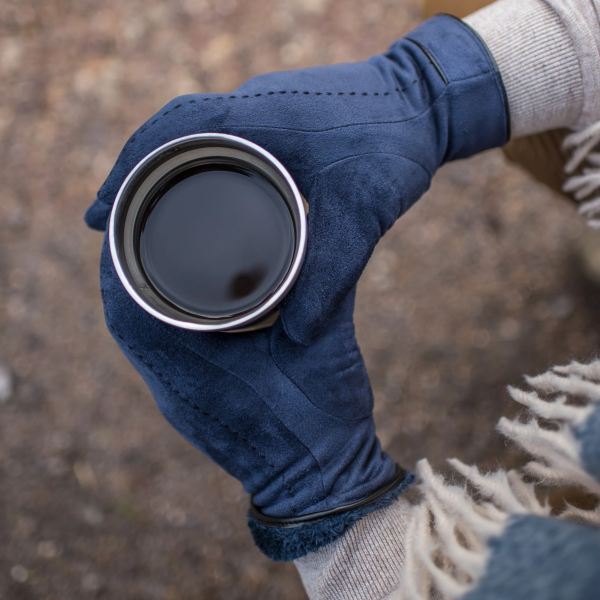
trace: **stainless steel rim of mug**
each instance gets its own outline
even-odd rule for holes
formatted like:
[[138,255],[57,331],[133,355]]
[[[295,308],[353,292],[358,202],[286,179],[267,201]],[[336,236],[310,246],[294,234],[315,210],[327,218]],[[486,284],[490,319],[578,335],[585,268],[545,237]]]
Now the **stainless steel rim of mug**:
[[[189,330],[210,332],[238,330],[243,328],[249,330],[248,326],[262,319],[272,312],[291,289],[297,279],[305,257],[307,240],[307,213],[305,201],[288,171],[275,157],[258,145],[239,137],[221,133],[204,133],[182,137],[165,144],[143,158],[130,173],[123,183],[117,194],[111,213],[109,228],[109,242],[112,260],[120,280],[129,294],[137,304],[150,314],[160,320],[171,325]],[[212,141],[244,150],[258,156],[277,171],[291,191],[297,212],[297,239],[294,258],[286,276],[273,294],[254,309],[238,317],[222,319],[211,323],[204,322],[200,323],[176,319],[161,312],[149,304],[130,281],[123,267],[117,246],[116,218],[121,206],[132,182],[143,169],[159,155],[179,145],[190,143],[195,141],[208,143]]]

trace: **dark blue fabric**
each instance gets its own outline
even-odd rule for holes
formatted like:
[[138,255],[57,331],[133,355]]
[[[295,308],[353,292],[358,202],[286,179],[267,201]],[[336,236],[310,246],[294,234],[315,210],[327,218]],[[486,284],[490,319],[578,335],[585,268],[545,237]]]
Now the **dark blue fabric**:
[[503,88],[489,54],[474,33],[464,23],[447,16],[435,16],[407,36],[393,44],[387,53],[362,62],[256,76],[231,94],[200,94],[178,97],[165,106],[130,138],[85,218],[92,228],[104,229],[118,189],[130,171],[147,154],[172,139],[199,132],[231,133],[255,142],[271,152],[287,167],[310,204],[308,249],[303,270],[296,285],[281,307],[282,320],[288,336],[305,345],[319,335],[332,313],[357,282],[378,240],[429,187],[432,175],[442,163],[505,144],[509,136]]
[[[117,191],[132,168],[148,153],[172,139],[198,132],[224,132],[247,138],[272,152],[289,169],[310,204],[307,259],[296,286],[281,308],[282,317],[270,329],[242,334],[192,332],[171,327],[150,316],[133,301],[118,280],[106,242],[101,258],[101,284],[107,324],[121,349],[144,378],[165,418],[189,441],[241,481],[265,515],[288,517],[333,509],[368,497],[393,477],[396,465],[381,449],[374,430],[371,388],[355,337],[352,319],[355,285],[377,241],[429,186],[431,177],[441,163],[504,143],[508,136],[502,89],[485,48],[465,25],[447,16],[432,19],[411,34],[415,41],[399,40],[387,53],[365,62],[266,75],[252,79],[232,94],[183,96],[172,101],[131,137],[85,218],[90,226],[103,229]],[[365,511],[335,521],[314,523],[312,550],[338,536]],[[300,537],[279,545],[282,559],[307,548],[308,525]],[[430,59],[435,53],[446,74]],[[274,545],[278,528],[268,530]],[[430,55],[420,48],[430,46]]]
[[581,446],[581,460],[585,469],[598,480],[600,481],[600,402],[596,404],[592,413],[575,431],[576,436]]
[[358,521],[374,511],[387,507],[397,500],[401,493],[407,490],[414,481],[414,476],[411,472],[407,476],[401,484],[383,496],[376,502],[311,523],[292,528],[275,527],[262,525],[248,514],[248,522],[255,544],[265,555],[277,561],[291,561],[302,557],[332,542],[341,536],[347,531]]
[[504,534],[490,543],[491,554],[486,571],[474,590],[462,596],[461,600],[590,600],[600,598],[600,529],[585,526],[552,518],[533,516],[512,517]]
[[308,347],[293,342],[285,335],[280,319],[270,329],[242,334],[190,332],[164,324],[141,309],[126,292],[116,274],[107,242],[105,242],[101,262],[101,283],[107,324],[120,347],[147,383],[163,415],[189,441],[241,481],[259,509],[269,516],[294,516],[331,509],[360,500],[384,485],[395,473],[395,464],[382,450],[376,437],[372,415],[372,396],[366,370],[356,342],[352,320],[354,292],[348,295],[317,341]]

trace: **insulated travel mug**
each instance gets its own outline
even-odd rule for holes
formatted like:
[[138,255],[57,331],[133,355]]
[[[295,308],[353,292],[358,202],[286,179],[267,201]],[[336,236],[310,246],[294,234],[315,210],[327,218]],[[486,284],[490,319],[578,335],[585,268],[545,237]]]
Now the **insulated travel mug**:
[[293,286],[303,262],[307,240],[306,205],[293,179],[277,159],[256,144],[235,136],[213,133],[206,133],[179,138],[162,146],[144,158],[131,172],[119,190],[112,210],[109,227],[110,250],[118,276],[132,298],[143,308],[158,319],[175,326],[196,331],[245,331],[270,326],[278,316],[277,306]]

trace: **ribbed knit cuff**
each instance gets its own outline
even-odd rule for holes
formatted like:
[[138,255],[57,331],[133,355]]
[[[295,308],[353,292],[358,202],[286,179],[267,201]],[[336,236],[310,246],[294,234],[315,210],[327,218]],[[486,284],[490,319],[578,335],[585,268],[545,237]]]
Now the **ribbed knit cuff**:
[[342,537],[330,544],[294,562],[298,570],[310,600],[386,600],[392,596],[398,588],[401,569],[404,562],[404,538],[408,523],[411,507],[405,499],[401,498],[388,507],[372,513],[358,522]]
[[[578,26],[581,30],[582,15],[571,15],[571,21],[565,22],[565,15],[560,15],[548,4],[561,4],[555,1],[548,3],[543,0],[500,0],[463,20],[479,33],[488,46],[499,67],[508,96],[514,138],[556,128],[577,126],[581,121],[584,109],[584,99],[596,92],[595,103],[600,96],[594,88],[599,86],[597,70],[593,82],[584,81],[579,54],[583,53],[584,35],[573,36],[573,27]],[[591,0],[584,0],[576,4],[589,4],[593,8]],[[596,67],[600,69],[600,61],[596,61]]]

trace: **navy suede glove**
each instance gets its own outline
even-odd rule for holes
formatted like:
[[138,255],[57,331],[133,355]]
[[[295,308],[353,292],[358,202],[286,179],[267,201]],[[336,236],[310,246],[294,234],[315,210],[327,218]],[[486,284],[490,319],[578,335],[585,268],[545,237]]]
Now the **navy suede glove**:
[[230,94],[199,94],[175,98],[142,126],[128,141],[85,219],[92,228],[104,229],[116,194],[127,175],[142,158],[161,145],[179,137],[202,132],[231,133],[256,143],[272,153],[290,172],[310,206],[307,255],[299,280],[280,308],[283,325],[289,337],[305,345],[317,337],[338,306],[356,284],[378,240],[427,189],[435,170],[444,162],[504,144],[509,138],[506,101],[503,86],[492,59],[475,33],[462,22],[449,16],[438,16],[426,22],[406,37],[394,43],[388,52],[364,62],[269,74],[255,77]]
[[[253,495],[253,510],[249,522],[257,545],[274,560],[293,560],[337,538],[361,516],[391,502],[412,480],[383,453],[376,437],[372,414],[373,400],[365,367],[355,339],[352,319],[354,291],[343,300],[318,340],[306,347],[288,338],[279,319],[271,328],[249,333],[199,333],[171,327],[148,314],[132,300],[117,277],[108,246],[105,242],[101,262],[101,282],[107,325],[120,347],[145,380],[164,416],[184,437],[243,483],[246,491]],[[367,506],[347,506],[369,497]],[[346,507],[342,513],[314,514]],[[307,523],[301,517],[309,514]]]
[[101,257],[101,281],[107,324],[122,350],[144,378],[165,417],[187,439],[241,481],[254,500],[249,522],[255,541],[267,555],[277,560],[294,560],[334,540],[367,513],[390,503],[411,481],[382,451],[374,431],[370,385],[354,334],[352,319],[355,285],[379,238],[428,188],[432,174],[443,162],[506,143],[509,133],[504,88],[490,56],[478,37],[463,23],[450,17],[436,17],[393,45],[389,52],[365,62],[266,75],[252,79],[230,95],[186,95],[171,102],[131,137],[85,218],[90,226],[103,230],[119,187],[133,167],[152,150],[173,139],[198,132],[222,132],[244,137],[266,148],[286,166],[309,202],[308,249],[304,266],[294,289],[280,308],[281,317],[270,329],[243,334],[199,333],[175,328],[153,318],[132,300],[119,281],[106,243]]

